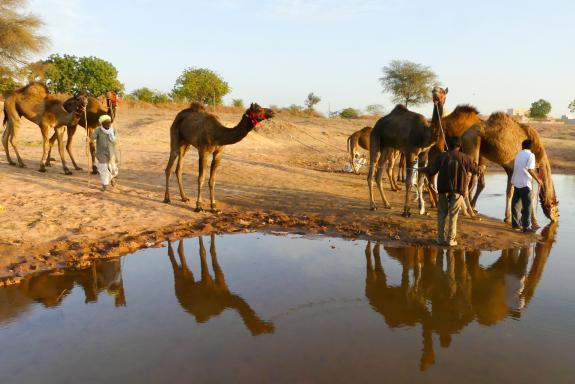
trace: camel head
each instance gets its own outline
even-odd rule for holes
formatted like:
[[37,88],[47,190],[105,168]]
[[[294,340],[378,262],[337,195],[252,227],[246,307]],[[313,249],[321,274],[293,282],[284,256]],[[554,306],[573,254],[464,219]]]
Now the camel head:
[[260,122],[264,120],[272,118],[274,116],[274,112],[270,109],[261,107],[256,103],[252,103],[246,112],[245,115],[251,122],[254,127]]
[[68,113],[72,112],[78,116],[82,115],[87,105],[88,101],[88,97],[86,93],[81,92],[69,99],[64,103],[64,108]]
[[539,187],[539,199],[544,215],[552,222],[557,222],[559,217],[558,202],[551,176],[551,170],[548,162],[545,162],[538,166],[538,173],[542,183]]
[[442,106],[444,105],[448,91],[448,88],[443,89],[442,87],[436,86],[432,89],[432,99],[434,104],[438,104]]

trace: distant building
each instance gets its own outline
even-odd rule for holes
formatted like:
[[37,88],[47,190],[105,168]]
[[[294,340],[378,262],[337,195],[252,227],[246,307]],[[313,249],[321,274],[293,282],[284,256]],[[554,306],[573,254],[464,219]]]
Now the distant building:
[[562,114],[561,119],[565,124],[574,124],[575,126],[575,115],[563,115]]
[[521,108],[509,108],[511,109],[507,109],[507,113],[509,116],[516,117],[527,117],[529,114],[529,109]]

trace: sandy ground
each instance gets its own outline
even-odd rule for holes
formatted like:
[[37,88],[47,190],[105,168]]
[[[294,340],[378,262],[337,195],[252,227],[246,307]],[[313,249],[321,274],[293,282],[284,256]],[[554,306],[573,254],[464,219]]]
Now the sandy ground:
[[[346,139],[349,134],[374,121],[362,120],[347,121],[281,115],[262,125],[241,142],[227,148],[218,175],[216,193],[222,214],[197,213],[193,211],[196,192],[197,154],[193,149],[186,159],[184,182],[191,201],[188,205],[180,201],[175,178],[172,178],[172,205],[162,203],[164,188],[164,171],[169,149],[169,128],[177,110],[152,107],[125,107],[119,113],[115,126],[120,137],[121,168],[118,187],[108,193],[101,192],[97,176],[88,176],[84,142],[85,131],[79,128],[74,145],[74,153],[83,171],[77,171],[71,176],[64,176],[56,150],[54,165],[44,174],[37,171],[41,154],[41,136],[37,127],[26,121],[18,140],[27,168],[9,167],[3,154],[0,159],[0,284],[16,283],[29,273],[58,267],[88,265],[94,257],[112,257],[158,244],[166,239],[214,231],[227,232],[260,230],[326,234],[354,238],[374,238],[387,242],[431,245],[436,236],[434,209],[426,216],[415,215],[408,219],[401,217],[403,192],[387,192],[393,206],[391,210],[369,211],[365,177],[342,172],[346,159]],[[523,245],[533,241],[533,237],[511,232],[500,220],[485,218],[479,222],[464,218],[460,222],[459,245],[467,248],[492,249]],[[556,172],[570,173],[574,171],[574,130],[563,127],[545,126],[539,130],[551,137],[546,139]],[[220,120],[232,127],[239,119],[240,113],[220,113]],[[206,183],[204,197],[209,197]]]

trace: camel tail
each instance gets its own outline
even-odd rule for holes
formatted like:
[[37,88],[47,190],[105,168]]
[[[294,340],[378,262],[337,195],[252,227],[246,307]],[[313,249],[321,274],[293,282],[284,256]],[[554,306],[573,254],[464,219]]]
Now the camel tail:
[[6,106],[4,103],[3,112],[4,116],[3,117],[3,121],[2,126],[5,127],[6,127],[8,119],[8,115],[6,110]]

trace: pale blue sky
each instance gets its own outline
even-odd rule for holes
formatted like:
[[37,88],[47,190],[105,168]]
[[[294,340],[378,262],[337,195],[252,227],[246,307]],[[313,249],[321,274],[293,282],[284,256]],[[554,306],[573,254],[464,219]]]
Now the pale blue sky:
[[[114,63],[127,91],[144,86],[165,91],[171,90],[177,77],[187,67],[206,67],[216,71],[230,84],[232,91],[225,99],[240,98],[247,102],[256,101],[264,105],[302,104],[307,94],[312,91],[323,99],[318,108],[324,112],[349,106],[362,109],[369,104],[383,104],[388,111],[393,106],[389,95],[383,93],[378,79],[382,74],[382,67],[394,59],[414,61],[432,67],[442,83],[450,89],[445,110],[450,111],[459,103],[473,103],[483,113],[515,107],[529,107],[530,103],[540,98],[550,101],[553,107],[551,114],[557,116],[568,112],[567,104],[575,98],[575,49],[573,43],[575,28],[575,0],[521,1],[441,1],[356,0],[340,1],[314,0],[272,0],[268,1],[238,0],[187,1],[181,0],[30,0],[28,8],[46,21],[44,30],[51,38],[52,44],[41,57],[54,53],[97,56]],[[429,104],[417,110],[430,114]]]

